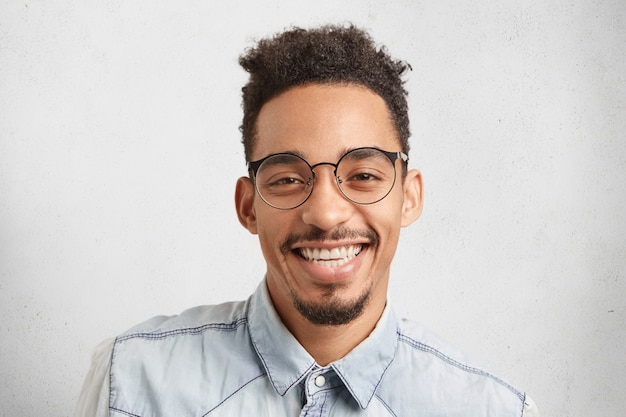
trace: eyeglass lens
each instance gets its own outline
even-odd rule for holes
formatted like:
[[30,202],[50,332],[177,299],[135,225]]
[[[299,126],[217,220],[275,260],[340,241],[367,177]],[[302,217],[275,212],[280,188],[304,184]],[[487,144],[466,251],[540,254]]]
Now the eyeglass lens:
[[[374,148],[360,148],[349,152],[342,157],[336,166],[335,174],[338,186],[342,193],[351,201],[361,204],[370,204],[381,200],[389,193],[395,183],[395,166],[384,152]],[[256,174],[255,183],[259,194],[268,204],[276,208],[287,209],[296,207],[303,203],[311,194],[315,180],[315,175],[313,170],[322,165],[335,165],[323,163],[311,167],[304,159],[292,154],[279,154],[268,157],[259,167]]]

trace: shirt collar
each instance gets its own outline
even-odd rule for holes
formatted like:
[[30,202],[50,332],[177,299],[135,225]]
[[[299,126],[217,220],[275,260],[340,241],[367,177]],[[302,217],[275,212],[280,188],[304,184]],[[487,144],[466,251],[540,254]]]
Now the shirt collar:
[[[248,318],[251,340],[267,372],[269,379],[278,393],[283,395],[304,378],[310,372],[318,366],[310,355],[299,343],[283,324],[273,306],[264,280],[251,297]],[[368,337],[344,357],[329,365],[339,376],[349,391],[364,410],[371,400],[386,370],[393,360],[397,345],[397,323],[391,307],[386,307],[376,327]]]

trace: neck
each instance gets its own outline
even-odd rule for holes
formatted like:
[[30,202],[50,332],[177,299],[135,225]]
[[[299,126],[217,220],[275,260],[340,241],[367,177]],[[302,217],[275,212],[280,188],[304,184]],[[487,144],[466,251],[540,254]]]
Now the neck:
[[316,361],[318,365],[325,366],[332,362],[342,358],[368,337],[380,319],[386,304],[386,298],[377,299],[373,294],[361,315],[346,324],[340,325],[324,325],[314,324],[304,317],[293,307],[284,312],[277,308],[278,313],[285,325],[298,341]]

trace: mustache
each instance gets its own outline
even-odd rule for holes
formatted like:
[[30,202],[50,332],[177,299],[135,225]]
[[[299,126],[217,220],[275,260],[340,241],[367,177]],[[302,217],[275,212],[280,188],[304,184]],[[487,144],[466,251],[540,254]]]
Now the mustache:
[[295,244],[302,241],[315,242],[322,242],[332,240],[354,239],[365,238],[369,241],[370,246],[377,247],[379,242],[379,237],[375,231],[371,229],[365,229],[361,230],[355,229],[350,229],[345,227],[341,227],[329,232],[327,232],[318,228],[313,228],[305,233],[288,235],[281,245],[280,249],[283,255],[287,254]]

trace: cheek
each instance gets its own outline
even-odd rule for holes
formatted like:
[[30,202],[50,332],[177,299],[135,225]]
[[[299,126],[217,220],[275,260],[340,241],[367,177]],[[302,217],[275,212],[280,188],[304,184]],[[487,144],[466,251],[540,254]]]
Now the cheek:
[[372,224],[382,229],[380,232],[387,234],[397,235],[401,227],[402,213],[402,205],[403,203],[402,194],[398,193],[392,193],[380,202],[369,207],[368,214],[368,218],[371,219]]
[[261,249],[266,259],[271,255],[271,250],[273,246],[273,239],[276,233],[272,233],[272,229],[267,226],[273,222],[270,215],[265,211],[263,207],[255,207],[256,225],[258,238],[260,243]]
[[255,207],[257,222],[257,228],[258,236],[262,251],[266,259],[275,258],[282,256],[280,248],[290,230],[290,225],[292,220],[289,213],[278,210],[266,206],[264,207]]
[[385,256],[393,256],[398,242],[401,228],[402,212],[402,203],[401,199],[395,196],[389,195],[386,200],[381,201],[376,207],[371,206],[367,213],[368,223],[379,236],[381,246],[378,251]]

